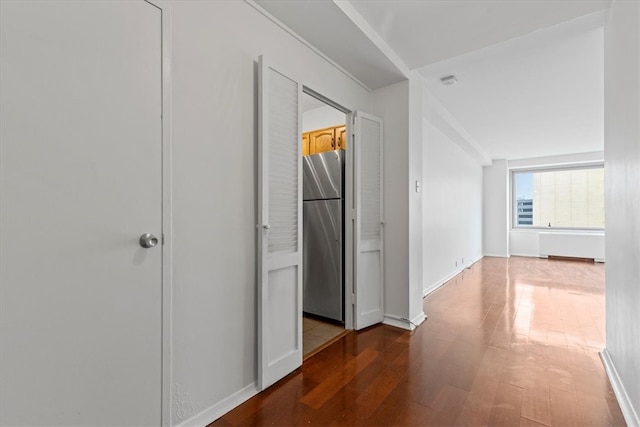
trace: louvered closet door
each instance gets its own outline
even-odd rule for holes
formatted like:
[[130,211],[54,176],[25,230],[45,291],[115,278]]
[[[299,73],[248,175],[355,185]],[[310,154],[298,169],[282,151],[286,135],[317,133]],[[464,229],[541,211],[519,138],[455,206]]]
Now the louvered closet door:
[[300,101],[303,85],[272,67],[261,55],[259,67],[259,217],[258,231],[259,241],[258,265],[259,271],[258,289],[259,299],[259,379],[261,389],[266,388],[302,365],[302,169]]
[[356,217],[354,247],[354,264],[356,290],[355,307],[355,329],[361,329],[383,321],[383,266],[384,262],[383,241],[383,172],[382,149],[382,122],[379,118],[360,112],[355,112],[355,142],[352,148],[355,149],[355,193]]

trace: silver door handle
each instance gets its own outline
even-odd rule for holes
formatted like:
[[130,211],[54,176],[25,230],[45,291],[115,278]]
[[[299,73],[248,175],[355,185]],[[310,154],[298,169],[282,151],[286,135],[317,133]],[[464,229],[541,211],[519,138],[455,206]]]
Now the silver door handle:
[[158,243],[158,238],[153,235],[149,233],[144,233],[146,234],[141,235],[139,241],[140,246],[144,248],[151,248],[155,247]]
[[264,230],[268,230],[270,229],[270,225],[268,224],[264,225],[263,224],[263,228]]

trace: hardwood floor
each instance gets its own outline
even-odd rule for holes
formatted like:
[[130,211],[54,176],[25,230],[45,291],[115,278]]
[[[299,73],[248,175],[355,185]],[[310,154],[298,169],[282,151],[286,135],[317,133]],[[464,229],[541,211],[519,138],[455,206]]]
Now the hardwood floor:
[[412,333],[383,325],[347,335],[306,361],[302,367],[278,383],[225,415],[210,425],[217,426],[279,425],[454,426],[625,426],[624,420],[597,353],[604,347],[604,264],[511,257],[511,259],[484,258],[423,300],[428,320]]

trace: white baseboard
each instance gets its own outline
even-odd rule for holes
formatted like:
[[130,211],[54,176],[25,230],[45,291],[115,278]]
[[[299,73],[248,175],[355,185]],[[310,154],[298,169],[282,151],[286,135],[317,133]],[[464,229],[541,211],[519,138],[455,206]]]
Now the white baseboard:
[[505,258],[509,258],[510,256],[510,254],[497,254],[485,253],[484,256],[487,257],[494,257]]
[[421,311],[418,315],[414,317],[411,321],[414,326],[417,327],[423,323],[427,318],[427,317],[423,311]]
[[254,382],[221,401],[211,406],[192,417],[177,424],[177,427],[197,427],[206,426],[260,392],[255,382]]
[[525,257],[540,258],[542,257],[538,254],[520,253],[510,253],[510,256]]
[[391,326],[411,331],[414,329],[409,320],[400,318],[392,315],[384,315],[383,322],[381,323]]
[[410,320],[393,315],[385,314],[384,318],[382,323],[388,325],[412,331],[425,321],[427,317],[422,310],[420,313]]
[[[530,257],[544,259],[548,259],[549,255],[533,254],[515,253],[511,253],[510,256],[525,257]],[[605,259],[601,259],[597,258],[593,260],[595,261],[593,262],[600,263],[605,263]]]
[[459,274],[467,268],[469,268],[478,261],[484,257],[480,256],[479,258],[470,261],[466,264],[458,268],[448,275],[440,279],[434,283],[425,287],[423,290],[423,298],[425,297],[439,288],[454,277]]
[[600,353],[601,359],[615,395],[624,417],[625,421],[628,426],[640,426],[640,419],[633,405],[619,376],[609,352],[606,348]]
[[460,273],[464,269],[460,269],[455,271],[449,275],[439,280],[435,283],[431,285],[430,285],[423,289],[423,298],[430,294],[438,289],[451,279]]

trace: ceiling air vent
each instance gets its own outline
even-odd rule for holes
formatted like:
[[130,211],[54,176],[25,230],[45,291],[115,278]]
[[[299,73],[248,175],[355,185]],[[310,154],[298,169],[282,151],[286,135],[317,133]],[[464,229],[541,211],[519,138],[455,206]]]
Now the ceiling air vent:
[[449,86],[453,85],[457,83],[457,78],[453,75],[450,75],[440,78],[440,80],[444,85]]

